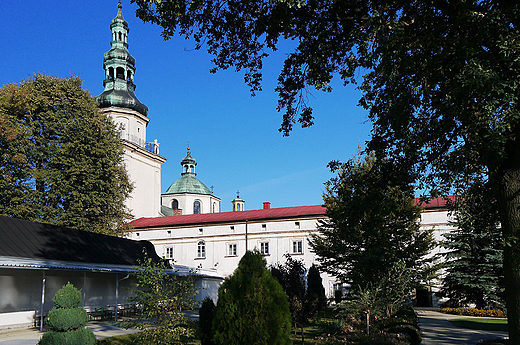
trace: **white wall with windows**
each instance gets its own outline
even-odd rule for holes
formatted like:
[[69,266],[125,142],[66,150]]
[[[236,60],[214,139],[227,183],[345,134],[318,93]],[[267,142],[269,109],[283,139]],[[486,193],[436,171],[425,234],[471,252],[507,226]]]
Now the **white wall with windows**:
[[[184,194],[165,194],[161,195],[162,205],[174,209],[181,209],[183,215],[190,214],[220,213],[220,208],[221,200],[213,195],[194,194],[186,193]],[[196,205],[198,202],[198,208]]]
[[[317,216],[307,218],[240,222],[231,222],[216,224],[196,224],[163,228],[137,229],[129,236],[133,239],[149,240],[155,245],[157,253],[165,258],[172,260],[175,264],[212,270],[221,275],[227,276],[232,274],[246,250],[257,250],[264,254],[268,265],[285,262],[284,254],[289,254],[295,259],[303,261],[307,269],[315,262],[315,254],[311,252],[308,240],[310,234],[317,231]],[[332,296],[334,279],[326,274],[322,274],[323,282],[328,294]]]

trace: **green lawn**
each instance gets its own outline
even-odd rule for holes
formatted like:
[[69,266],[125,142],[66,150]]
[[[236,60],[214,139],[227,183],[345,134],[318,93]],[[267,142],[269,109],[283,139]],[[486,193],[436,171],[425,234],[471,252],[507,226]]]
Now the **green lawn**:
[[503,331],[507,332],[508,330],[507,319],[498,319],[476,318],[463,318],[459,319],[453,319],[448,321],[456,327],[478,330],[495,331]]

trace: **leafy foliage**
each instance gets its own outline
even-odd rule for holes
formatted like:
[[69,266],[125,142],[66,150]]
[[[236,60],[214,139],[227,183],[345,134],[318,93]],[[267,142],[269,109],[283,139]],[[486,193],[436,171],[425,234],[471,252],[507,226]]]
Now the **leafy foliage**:
[[18,85],[10,84],[0,89],[0,191],[0,214],[34,221],[38,221],[90,231],[111,234],[120,232],[124,223],[131,218],[124,204],[132,188],[123,165],[123,152],[113,124],[105,115],[101,114],[94,98],[81,88],[81,80],[75,76],[65,79],[42,75],[36,75]]
[[418,186],[436,193],[457,193],[471,185],[474,175],[484,174],[488,176],[498,203],[504,242],[504,276],[511,342],[520,344],[520,191],[520,109],[518,105],[520,81],[520,3],[512,1],[385,1],[307,1],[303,0],[275,1],[256,0],[247,2],[216,0],[186,1],[134,0],[139,6],[137,13],[141,19],[160,25],[166,40],[177,32],[188,37],[193,35],[199,43],[207,43],[208,51],[213,54],[216,68],[234,67],[246,70],[245,79],[253,91],[260,89],[262,61],[269,49],[276,50],[283,38],[296,41],[296,48],[288,55],[278,80],[279,109],[285,109],[281,129],[287,135],[296,121],[305,126],[313,124],[312,111],[302,95],[310,88],[330,91],[330,80],[337,75],[347,83],[356,83],[357,71],[364,73],[360,88],[363,94],[359,104],[367,109],[374,127],[368,148],[377,151],[379,155],[407,165],[421,177]]
[[38,343],[40,345],[55,345],[76,344],[93,345],[97,343],[94,333],[89,329],[85,327],[88,320],[86,311],[82,308],[78,307],[81,302],[80,291],[75,288],[72,284],[68,283],[57,291],[53,299],[54,303],[54,308],[48,313],[48,322],[50,330],[44,334]]
[[288,300],[280,285],[266,268],[266,262],[260,253],[248,251],[241,259],[237,268],[231,277],[227,277],[219,289],[219,296],[213,324],[213,330],[215,334],[213,340],[215,344],[237,345],[248,344],[254,345],[259,344],[271,345],[292,344],[289,336],[291,329],[291,320]]
[[165,270],[169,268],[164,260],[156,264],[145,252],[145,257],[135,275],[137,279],[136,288],[132,291],[136,296],[128,298],[129,302],[137,304],[140,309],[137,317],[125,320],[122,323],[125,328],[136,328],[142,330],[138,335],[141,340],[148,344],[170,344],[185,338],[193,337],[194,333],[193,328],[189,325],[190,321],[188,317],[184,315],[184,311],[193,309],[196,305],[194,298],[196,292],[193,275],[183,276]]
[[475,304],[477,309],[492,309],[503,308],[504,304],[503,261],[503,246],[502,235],[499,222],[498,205],[491,195],[489,184],[485,183],[478,184],[475,182],[472,188],[453,206],[455,218],[454,224],[458,230],[444,234],[446,241],[442,244],[450,251],[446,254],[447,260],[446,265],[446,275],[443,280],[442,296],[450,298],[447,305],[457,307]]
[[419,231],[419,219],[421,208],[414,204],[413,189],[411,185],[402,184],[392,176],[408,176],[397,170],[395,165],[378,161],[374,155],[367,155],[357,160],[353,159],[339,166],[338,177],[331,179],[326,186],[327,191],[324,198],[328,219],[319,222],[319,234],[312,235],[310,243],[316,254],[321,269],[337,277],[342,281],[351,284],[354,289],[358,286],[364,287],[370,283],[377,282],[398,263],[403,263],[405,269],[415,273],[411,278],[415,281],[425,278],[428,260],[423,257],[432,248],[433,242],[429,231]]

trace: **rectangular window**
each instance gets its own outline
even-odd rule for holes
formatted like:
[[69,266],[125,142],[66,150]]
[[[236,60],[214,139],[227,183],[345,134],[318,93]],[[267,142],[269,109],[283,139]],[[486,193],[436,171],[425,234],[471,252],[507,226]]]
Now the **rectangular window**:
[[266,224],[262,224],[262,230],[266,230]]
[[235,230],[234,226],[230,226],[230,231],[232,232],[236,231]]
[[293,254],[302,254],[303,252],[303,241],[301,240],[294,240],[293,243]]
[[295,229],[300,229],[300,222],[295,222]]
[[167,232],[167,236],[170,237],[171,237],[171,230],[168,230]]
[[260,253],[264,255],[269,255],[269,242],[261,242],[260,245]]
[[173,247],[166,247],[165,250],[165,258],[168,259],[173,259]]
[[203,232],[203,228],[199,228],[199,234],[202,234]]
[[229,244],[228,247],[228,256],[237,256],[237,244]]

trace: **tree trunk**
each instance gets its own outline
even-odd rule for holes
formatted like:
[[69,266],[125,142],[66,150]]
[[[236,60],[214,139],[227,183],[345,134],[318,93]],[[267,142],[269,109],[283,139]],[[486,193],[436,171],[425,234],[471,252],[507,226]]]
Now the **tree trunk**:
[[499,208],[504,242],[505,242],[504,253],[504,275],[506,302],[509,330],[510,344],[520,344],[520,242],[519,238],[520,232],[520,143],[514,143],[509,151],[508,158],[499,170],[497,175]]

